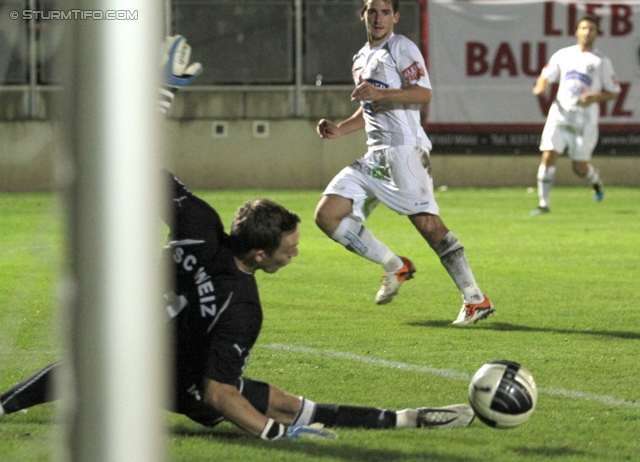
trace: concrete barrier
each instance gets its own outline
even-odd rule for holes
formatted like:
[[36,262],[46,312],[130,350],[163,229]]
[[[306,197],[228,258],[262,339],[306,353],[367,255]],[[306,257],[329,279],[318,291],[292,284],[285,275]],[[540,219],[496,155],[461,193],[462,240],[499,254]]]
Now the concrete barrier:
[[[296,119],[277,120],[259,119],[250,120],[195,119],[191,120],[168,120],[166,134],[166,166],[182,178],[191,188],[214,189],[262,188],[267,189],[322,189],[338,171],[363,153],[365,148],[365,133],[360,132],[335,140],[320,140],[315,131],[316,120]],[[53,122],[45,121],[0,122],[0,191],[46,191],[54,189],[56,175],[60,170],[60,153],[62,148],[58,130]],[[469,187],[489,187],[534,186],[539,158],[539,153],[512,155],[464,155],[440,153],[435,145],[432,154],[432,164],[435,184],[458,188]],[[640,186],[640,156],[613,156],[596,154],[592,162],[600,171],[607,185]],[[569,159],[564,156],[559,159],[556,185],[583,185],[583,181],[572,173]]]

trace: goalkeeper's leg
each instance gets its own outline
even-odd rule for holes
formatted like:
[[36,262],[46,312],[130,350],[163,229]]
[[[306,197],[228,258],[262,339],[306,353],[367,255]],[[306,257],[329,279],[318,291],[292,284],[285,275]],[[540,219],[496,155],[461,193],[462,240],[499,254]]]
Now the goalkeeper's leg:
[[56,399],[53,392],[53,376],[61,362],[57,362],[50,365],[17,384],[10,389],[0,395],[0,415],[13,413],[37,405],[53,401]]

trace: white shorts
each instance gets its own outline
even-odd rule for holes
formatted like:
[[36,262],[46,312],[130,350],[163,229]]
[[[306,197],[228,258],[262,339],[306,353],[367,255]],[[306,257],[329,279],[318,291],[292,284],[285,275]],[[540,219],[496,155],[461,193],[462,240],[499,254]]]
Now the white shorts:
[[583,130],[569,126],[559,124],[552,120],[546,122],[543,131],[539,148],[542,151],[554,151],[562,155],[566,149],[568,155],[572,160],[577,161],[585,162],[590,160],[598,139],[598,126],[594,127],[590,126]]
[[403,215],[413,215],[419,213],[427,213],[439,216],[439,208],[434,198],[433,183],[430,171],[429,153],[417,147],[409,146],[399,146],[380,150],[369,151],[350,166],[340,171],[327,186],[323,194],[327,195],[334,194],[353,200],[353,216],[364,222],[377,205],[381,202],[397,213]]

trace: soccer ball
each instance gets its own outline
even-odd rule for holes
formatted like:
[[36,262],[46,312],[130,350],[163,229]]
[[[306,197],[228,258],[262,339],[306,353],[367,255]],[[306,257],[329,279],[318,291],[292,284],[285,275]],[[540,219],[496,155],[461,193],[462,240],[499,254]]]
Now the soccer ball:
[[501,360],[484,364],[472,377],[468,392],[470,404],[478,418],[486,424],[492,427],[505,429],[515,427],[526,421],[534,411],[537,401],[537,387],[533,378],[529,371],[516,362]]

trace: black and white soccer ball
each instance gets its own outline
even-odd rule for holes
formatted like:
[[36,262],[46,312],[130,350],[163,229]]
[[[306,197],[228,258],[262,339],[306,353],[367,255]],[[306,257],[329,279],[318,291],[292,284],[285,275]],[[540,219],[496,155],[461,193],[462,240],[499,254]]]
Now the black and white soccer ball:
[[515,427],[528,420],[536,407],[537,399],[537,386],[530,372],[518,363],[512,361],[500,360],[485,364],[475,373],[470,382],[468,395],[470,404],[479,420],[492,427],[506,429]]

